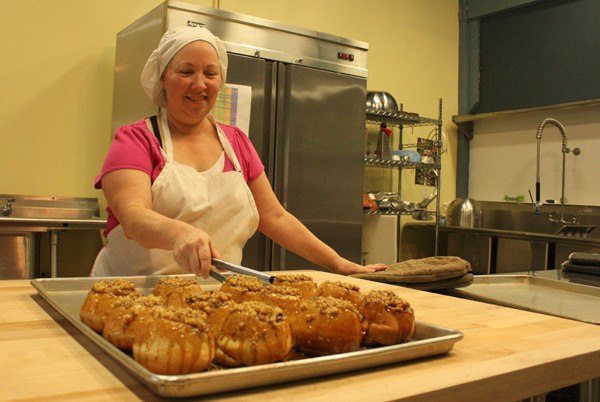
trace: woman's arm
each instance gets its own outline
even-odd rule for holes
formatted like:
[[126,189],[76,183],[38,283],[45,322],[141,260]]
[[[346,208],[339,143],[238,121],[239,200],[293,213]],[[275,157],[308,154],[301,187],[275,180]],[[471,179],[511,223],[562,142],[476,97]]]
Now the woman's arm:
[[126,237],[135,241],[145,248],[158,248],[168,250],[173,250],[175,261],[181,266],[189,271],[207,278],[210,271],[211,257],[219,258],[219,255],[209,235],[205,232],[186,223],[166,217],[152,210],[152,202],[150,177],[146,173],[136,170],[122,169],[107,173],[102,178],[102,187],[109,206],[115,216],[123,227]]
[[311,232],[296,218],[285,210],[274,194],[264,172],[258,177],[248,184],[252,192],[260,215],[259,230],[280,245],[318,265],[329,269],[333,272],[343,274],[378,271],[387,268],[382,264],[369,265],[365,267],[345,259],[338,255],[335,251],[320,240]]

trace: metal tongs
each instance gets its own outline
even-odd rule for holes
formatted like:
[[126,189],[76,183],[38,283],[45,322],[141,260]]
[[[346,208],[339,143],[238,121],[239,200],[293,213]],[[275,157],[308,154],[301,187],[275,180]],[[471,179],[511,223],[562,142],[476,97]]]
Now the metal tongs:
[[[212,264],[216,267],[222,268],[237,273],[252,276],[260,280],[269,284],[273,284],[275,277],[256,270],[245,267],[218,259],[212,258]],[[226,277],[215,269],[211,269],[210,275],[220,282],[224,282],[226,279]]]

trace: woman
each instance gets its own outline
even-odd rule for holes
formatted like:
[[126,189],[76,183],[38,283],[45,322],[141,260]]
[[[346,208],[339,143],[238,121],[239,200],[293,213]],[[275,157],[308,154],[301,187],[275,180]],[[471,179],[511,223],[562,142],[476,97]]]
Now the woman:
[[145,92],[161,109],[158,115],[118,129],[100,174],[96,178],[95,188],[102,188],[108,202],[107,244],[98,255],[92,271],[93,276],[112,276],[166,274],[191,272],[208,278],[212,258],[219,258],[240,264],[244,245],[257,229],[284,247],[336,273],[346,274],[386,269],[382,264],[364,267],[343,258],[313,235],[304,225],[282,207],[271,188],[257,153],[246,135],[237,128],[217,123],[209,114],[226,79],[227,67],[227,52],[222,42],[205,28],[184,27],[168,30],[142,70],[141,82]]

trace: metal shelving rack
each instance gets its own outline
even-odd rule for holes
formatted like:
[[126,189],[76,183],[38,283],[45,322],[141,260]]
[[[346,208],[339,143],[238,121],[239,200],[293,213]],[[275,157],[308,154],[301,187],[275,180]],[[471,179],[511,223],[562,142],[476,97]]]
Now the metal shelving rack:
[[416,163],[402,160],[398,160],[380,159],[375,158],[365,157],[364,162],[366,166],[377,167],[388,167],[408,169],[425,168],[430,168],[439,169],[441,164],[431,164],[419,162]]
[[[391,112],[373,109],[366,109],[368,123],[380,123],[384,122],[396,126],[428,126],[437,125],[439,121],[441,121],[441,115],[440,120],[436,119],[421,117],[419,115],[402,111],[395,112]],[[440,108],[441,106],[441,98],[440,100]]]
[[[386,209],[374,211],[368,210],[363,211],[367,215],[413,215],[417,213],[431,214],[435,216],[435,236],[434,253],[438,256],[439,246],[440,203],[441,187],[441,164],[442,142],[442,98],[439,99],[438,115],[437,119],[422,117],[414,113],[409,113],[401,110],[397,112],[393,112],[371,109],[366,109],[366,123],[378,124],[385,123],[389,126],[398,127],[400,131],[399,145],[400,149],[411,147],[416,147],[416,144],[403,144],[402,137],[402,132],[405,127],[436,126],[436,142],[437,148],[436,163],[432,164],[424,163],[417,163],[400,160],[387,160],[365,157],[364,162],[366,167],[396,168],[399,170],[398,179],[398,191],[400,194],[401,188],[401,171],[404,169],[411,169],[424,168],[435,169],[437,174],[436,185],[437,196],[435,201],[436,205],[435,211],[425,211],[421,210],[405,211]],[[400,239],[400,222],[398,222],[398,239]]]

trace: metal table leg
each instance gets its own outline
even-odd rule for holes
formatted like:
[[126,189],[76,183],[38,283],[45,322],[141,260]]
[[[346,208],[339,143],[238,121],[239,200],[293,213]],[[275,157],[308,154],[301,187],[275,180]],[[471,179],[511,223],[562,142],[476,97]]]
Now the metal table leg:
[[57,278],[58,254],[58,247],[59,235],[58,237],[59,230],[49,230],[50,238],[50,268],[51,278]]
[[579,384],[579,402],[600,402],[600,377]]

